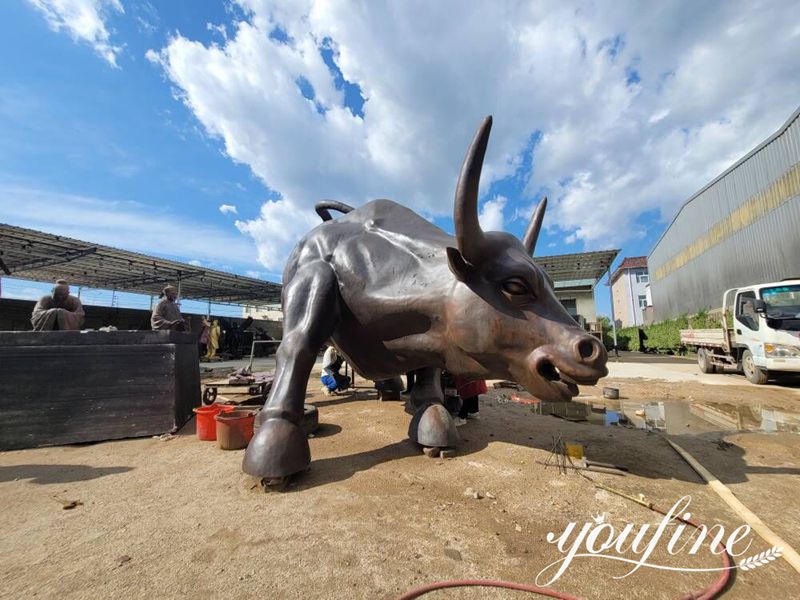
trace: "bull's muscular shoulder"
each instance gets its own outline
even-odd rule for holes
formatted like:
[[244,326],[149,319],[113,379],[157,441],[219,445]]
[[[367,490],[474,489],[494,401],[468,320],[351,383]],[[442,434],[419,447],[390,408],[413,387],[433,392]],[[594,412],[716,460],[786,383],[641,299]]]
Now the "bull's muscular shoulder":
[[392,279],[419,272],[427,267],[445,260],[445,247],[455,243],[451,237],[411,210],[390,200],[375,200],[320,228],[324,234],[328,234],[327,258],[334,266],[340,276],[350,273],[373,283],[387,278]]

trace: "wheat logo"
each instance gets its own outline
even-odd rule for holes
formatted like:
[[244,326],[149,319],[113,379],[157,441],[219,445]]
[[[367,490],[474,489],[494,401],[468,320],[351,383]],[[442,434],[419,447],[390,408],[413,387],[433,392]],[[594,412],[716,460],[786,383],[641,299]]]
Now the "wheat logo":
[[650,561],[651,555],[661,543],[672,557],[684,554],[694,555],[705,545],[714,556],[725,552],[735,558],[747,553],[752,543],[748,537],[751,531],[750,525],[742,525],[728,533],[720,523],[709,528],[703,525],[696,529],[685,530],[692,514],[688,512],[691,496],[685,496],[677,501],[657,525],[627,523],[619,532],[604,512],[593,516],[581,526],[571,521],[561,534],[549,532],[546,537],[547,542],[555,545],[564,556],[548,565],[537,574],[536,585],[547,586],[558,580],[575,558],[598,558],[615,561],[632,565],[627,572],[613,578],[622,579],[643,568],[671,571],[692,572],[705,572],[739,568],[744,571],[766,565],[782,555],[783,548],[777,546],[748,557],[729,567],[705,568],[665,565]]
[[748,557],[743,560],[738,564],[738,568],[744,571],[751,570],[760,566],[763,566],[776,559],[782,555],[782,547],[775,546],[759,554]]

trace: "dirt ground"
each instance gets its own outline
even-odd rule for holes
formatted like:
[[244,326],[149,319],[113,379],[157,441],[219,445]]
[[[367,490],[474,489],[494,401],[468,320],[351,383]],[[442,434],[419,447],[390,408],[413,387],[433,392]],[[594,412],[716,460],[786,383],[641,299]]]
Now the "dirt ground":
[[[351,396],[327,397],[313,392],[308,400],[319,408],[322,427],[311,441],[312,467],[283,493],[263,493],[258,482],[240,473],[241,451],[226,452],[196,439],[192,421],[172,440],[143,439],[0,453],[0,598],[88,598],[391,598],[422,583],[459,578],[490,578],[532,583],[543,568],[564,556],[545,539],[549,531],[559,535],[571,520],[580,526],[600,514],[619,530],[627,523],[658,523],[662,517],[628,500],[598,488],[573,471],[564,474],[535,462],[547,460],[555,433],[584,445],[588,458],[628,466],[628,476],[589,473],[592,480],[668,507],[684,495],[692,495],[692,515],[708,524],[721,523],[730,531],[742,523],[665,442],[663,434],[618,427],[611,428],[535,414],[531,406],[490,398],[482,403],[481,418],[459,429],[464,442],[455,459],[429,459],[405,438],[409,417],[402,402],[380,402],[366,388]],[[768,434],[705,430],[672,437],[698,458],[789,544],[800,549],[800,435],[786,433]],[[687,573],[644,568],[621,580],[629,566],[598,558],[577,558],[552,588],[585,598],[675,598],[713,582],[717,572]],[[755,388],[747,384],[718,386],[611,377],[596,388],[583,388],[580,402],[600,402],[602,385],[617,385],[624,399],[707,402],[731,405],[754,401],[777,410],[800,411],[797,389]],[[736,572],[724,598],[800,598],[800,576],[781,559],[753,570]],[[673,566],[708,568],[719,566],[721,560],[704,550],[694,556],[670,556],[660,548],[651,561]],[[481,588],[435,592],[425,598],[522,598],[526,594]],[[748,556],[767,549],[768,545],[754,534]],[[67,511],[62,504],[75,499],[83,503]],[[484,496],[464,495],[468,487]]]

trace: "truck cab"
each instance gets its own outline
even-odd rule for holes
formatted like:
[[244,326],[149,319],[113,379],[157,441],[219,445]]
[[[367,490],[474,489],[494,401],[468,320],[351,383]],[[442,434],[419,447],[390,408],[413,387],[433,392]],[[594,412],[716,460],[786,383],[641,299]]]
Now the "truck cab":
[[778,282],[755,285],[726,291],[723,301],[723,309],[725,316],[732,309],[733,323],[726,340],[729,354],[738,361],[748,380],[754,383],[766,383],[769,371],[788,372],[800,372],[800,278]]

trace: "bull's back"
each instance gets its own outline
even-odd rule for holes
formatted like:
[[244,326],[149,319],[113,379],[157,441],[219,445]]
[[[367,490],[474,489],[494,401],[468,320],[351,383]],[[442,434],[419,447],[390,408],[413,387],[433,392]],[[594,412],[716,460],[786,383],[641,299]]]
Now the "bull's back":
[[445,246],[456,244],[454,239],[409,209],[390,200],[375,200],[336,219],[321,224],[308,233],[298,244],[290,256],[284,274],[284,285],[291,281],[298,268],[308,261],[320,259],[330,263],[340,281],[340,287],[350,287],[354,290],[396,288],[400,284],[415,286],[414,280],[435,264],[446,260]]

